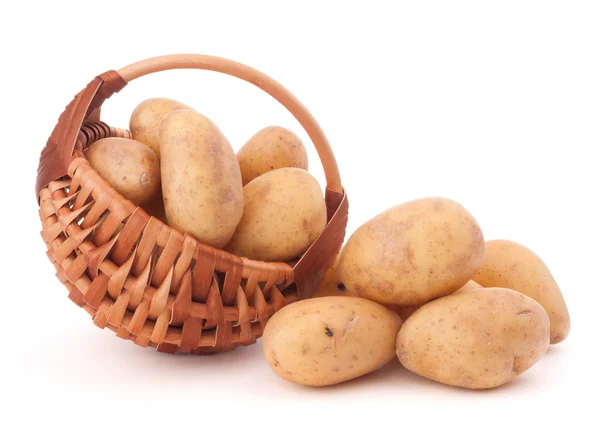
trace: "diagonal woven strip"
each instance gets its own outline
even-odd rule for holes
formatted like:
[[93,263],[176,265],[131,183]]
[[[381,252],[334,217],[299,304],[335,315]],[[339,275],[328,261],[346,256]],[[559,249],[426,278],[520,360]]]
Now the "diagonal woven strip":
[[[273,313],[290,303],[312,296],[342,245],[347,222],[348,200],[342,188],[335,159],[323,132],[303,105],[278,83],[252,68],[221,58],[199,55],[171,55],[140,62],[95,78],[66,108],[41,155],[36,191],[40,205],[41,235],[48,249],[47,255],[55,267],[57,277],[69,291],[69,298],[88,312],[97,326],[110,329],[122,338],[169,353],[178,352],[200,354],[225,351],[253,343],[261,336],[265,323]],[[84,149],[99,139],[112,136],[131,138],[129,131],[110,127],[99,120],[101,103],[132,80],[143,75],[172,68],[200,68],[226,73],[253,83],[280,101],[304,126],[319,152],[327,177],[326,201],[329,219],[325,230],[301,258],[289,263],[268,263],[241,258],[199,242],[162,223],[120,195],[99,176],[83,156]]]

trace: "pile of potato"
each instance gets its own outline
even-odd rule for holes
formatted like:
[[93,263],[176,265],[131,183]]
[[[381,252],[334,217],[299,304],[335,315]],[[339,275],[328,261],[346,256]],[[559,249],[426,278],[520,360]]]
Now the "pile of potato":
[[171,99],[153,98],[142,102],[133,112],[130,119],[130,129],[134,140],[119,138],[106,138],[93,143],[84,153],[94,168],[115,190],[159,219],[202,242],[240,256],[263,261],[289,261],[302,255],[324,229],[327,218],[326,207],[322,190],[316,179],[308,171],[308,157],[302,141],[292,131],[276,126],[268,127],[255,134],[236,154],[225,136],[211,120],[186,105]]
[[505,384],[531,367],[546,351],[550,345],[563,341],[569,333],[570,319],[561,291],[544,262],[532,251],[514,242],[499,240],[485,242],[479,225],[469,212],[457,202],[442,198],[426,198],[399,205],[385,211],[361,226],[349,239],[326,276],[315,298],[288,305],[276,313],[267,324],[263,338],[263,350],[268,364],[279,376],[296,383],[314,386],[332,385],[372,372],[397,356],[403,366],[417,374],[445,384],[472,389],[492,388]]

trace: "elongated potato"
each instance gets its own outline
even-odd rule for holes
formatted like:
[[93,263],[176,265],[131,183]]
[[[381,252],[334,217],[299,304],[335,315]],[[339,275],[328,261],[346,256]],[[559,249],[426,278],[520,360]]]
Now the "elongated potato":
[[[395,312],[405,321],[416,311],[423,305],[398,306],[396,305],[388,305],[388,308]],[[471,280],[455,292],[453,294],[484,288],[475,281]]]
[[160,133],[162,188],[166,217],[171,226],[217,248],[223,247],[232,236],[243,214],[243,193],[240,170],[233,150],[226,138],[213,122],[201,114],[191,110],[177,110],[168,114],[162,123]]
[[417,310],[406,322],[399,333],[397,341],[397,354],[402,365],[417,374],[449,385],[474,389],[483,389],[496,387],[508,382],[528,369],[545,353],[549,345],[550,321],[545,310],[538,302],[514,290],[499,288],[485,288],[450,295],[431,302]]
[[159,191],[160,183],[160,168],[158,159],[152,150],[146,146],[134,140],[116,137],[112,137],[99,140],[94,143],[86,150],[85,155],[92,166],[108,183],[122,195],[137,205],[150,199]]
[[501,287],[514,289],[536,300],[546,309],[551,321],[551,332],[550,343],[555,344],[561,342],[568,336],[570,329],[570,316],[564,299],[559,287],[547,266],[536,254],[527,248],[514,242],[505,240],[486,241],[484,260],[474,279],[484,287]]
[[291,131],[282,127],[276,126],[271,126],[263,129],[251,137],[239,151],[237,155],[241,170],[243,184],[245,185],[252,180],[257,177],[272,170],[289,167],[300,168],[306,170],[308,169],[308,158],[306,150],[300,138]]
[[234,235],[224,249],[234,254],[256,260],[267,261],[288,261],[304,253],[325,228],[327,218],[326,207],[322,191],[316,179],[306,171],[295,168],[285,168],[272,171],[258,177],[243,188],[244,202],[244,213]]
[[354,297],[336,297],[332,296],[305,300],[286,306],[275,314],[268,322],[263,335],[263,349],[266,360],[274,372],[284,379],[300,384],[312,386],[326,386],[346,381],[369,373],[388,363],[395,355],[395,341],[402,322],[397,315],[377,303]]
[[134,139],[150,147],[160,159],[160,150],[159,133],[161,124],[166,115],[174,110],[187,109],[191,109],[190,107],[180,102],[166,98],[152,98],[144,101],[137,106],[130,117],[130,130]]
[[425,198],[396,206],[387,210],[359,227],[349,239],[342,252],[338,272],[343,283],[357,295],[380,303],[406,306],[423,304],[433,299],[452,293],[468,282],[479,268],[483,259],[484,242],[481,230],[477,222],[463,206],[452,200],[441,198]]

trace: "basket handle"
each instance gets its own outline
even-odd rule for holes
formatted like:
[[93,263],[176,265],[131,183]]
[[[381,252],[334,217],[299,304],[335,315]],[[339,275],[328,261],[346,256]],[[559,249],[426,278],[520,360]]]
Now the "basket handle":
[[343,193],[338,166],[330,145],[323,131],[307,108],[291,93],[284,87],[272,78],[253,68],[231,60],[213,56],[197,54],[175,54],[156,57],[140,61],[120,69],[116,72],[128,83],[142,76],[157,72],[174,69],[200,69],[214,71],[233,76],[246,81],[258,87],[270,95],[283,105],[298,121],[303,127],[312,141],[317,151],[323,166],[327,182],[327,189],[339,193]]

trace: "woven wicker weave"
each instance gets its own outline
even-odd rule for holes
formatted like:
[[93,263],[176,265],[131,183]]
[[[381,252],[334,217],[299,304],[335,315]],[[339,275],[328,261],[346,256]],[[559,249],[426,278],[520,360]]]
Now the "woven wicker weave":
[[[324,134],[311,115],[297,99],[271,78],[247,66],[221,58],[201,55],[169,55],[135,63],[118,71],[109,71],[93,79],[66,108],[41,154],[36,191],[40,205],[41,235],[47,246],[47,255],[56,268],[58,278],[68,289],[70,299],[91,314],[96,326],[109,328],[122,338],[169,353],[181,352],[198,354],[230,350],[238,346],[252,344],[261,336],[265,323],[272,314],[287,304],[312,296],[343,242],[348,212],[348,202],[341,185],[337,164]],[[167,226],[119,194],[98,175],[83,156],[83,150],[98,139],[111,136],[131,138],[130,131],[112,128],[100,121],[100,108],[104,101],[131,81],[146,74],[176,68],[193,68],[211,70],[231,75],[252,83],[271,95],[289,110],[304,127],[319,153],[327,178],[326,201],[329,221],[322,234],[300,259],[289,263],[266,263],[238,257],[204,244]]]

